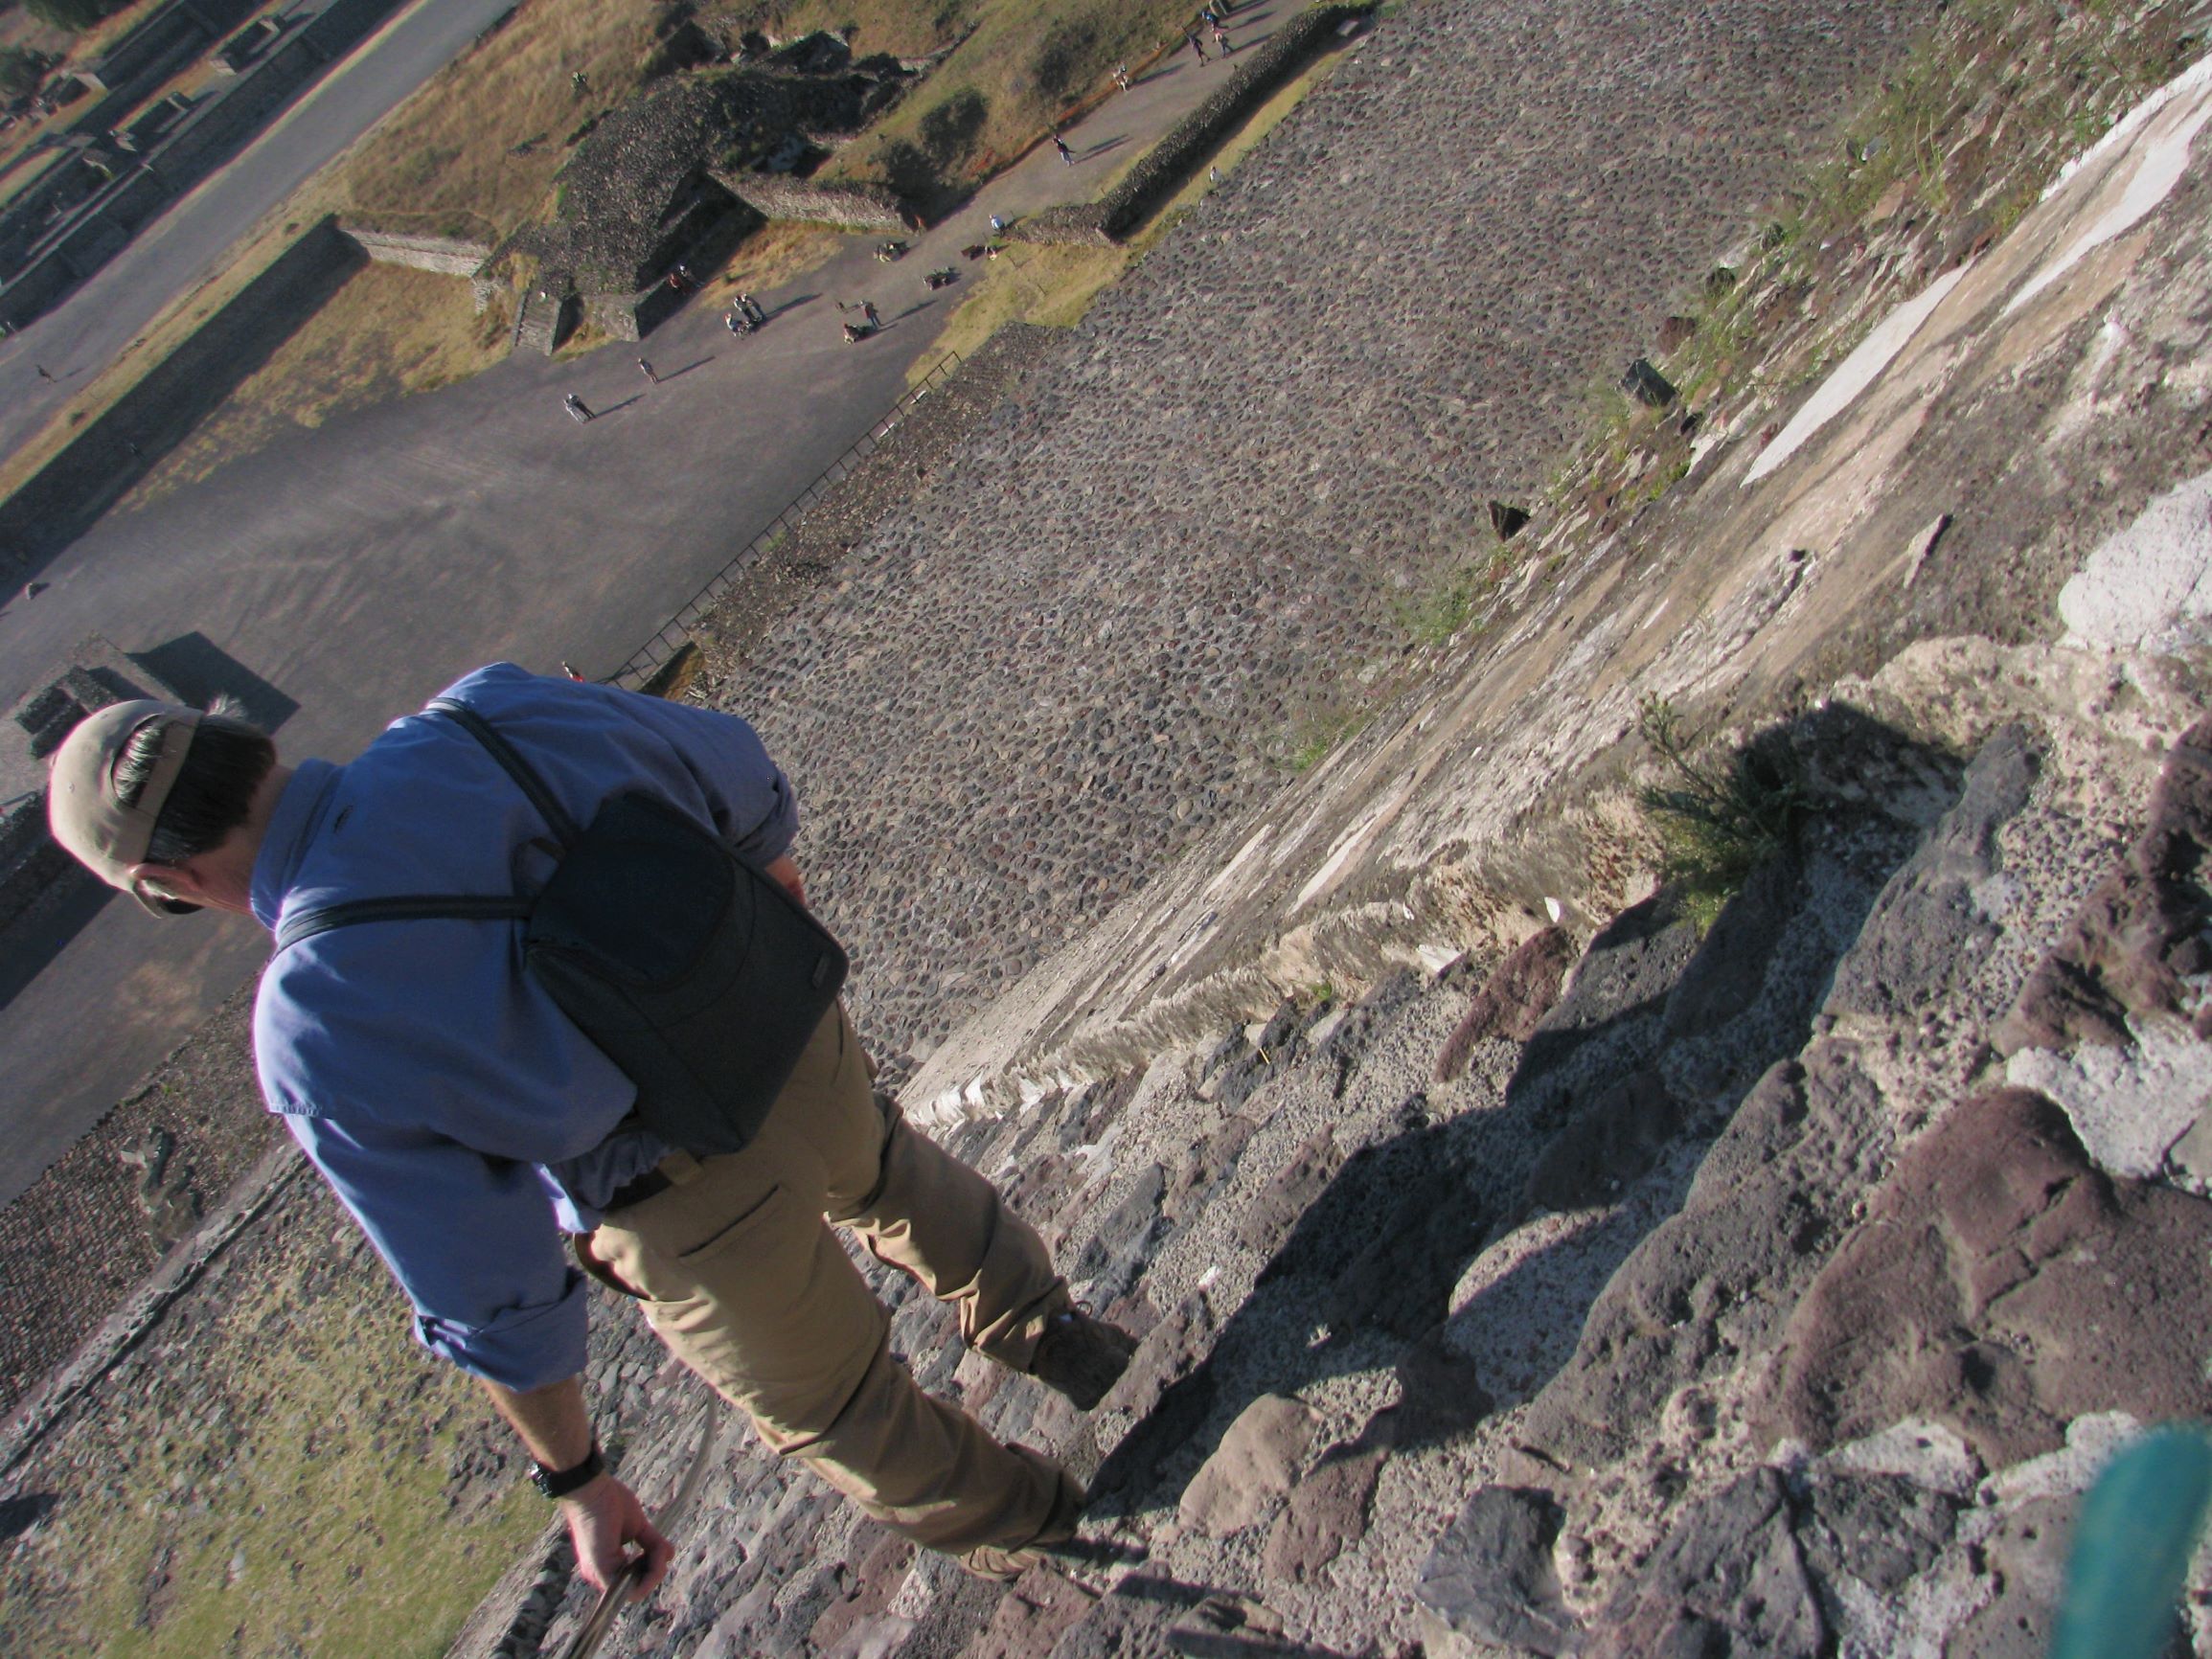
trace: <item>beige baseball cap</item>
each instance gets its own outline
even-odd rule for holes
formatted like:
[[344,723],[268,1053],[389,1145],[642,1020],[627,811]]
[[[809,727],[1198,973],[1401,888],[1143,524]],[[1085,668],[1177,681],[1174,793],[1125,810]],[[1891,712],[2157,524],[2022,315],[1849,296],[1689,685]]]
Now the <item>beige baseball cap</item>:
[[[47,813],[54,837],[62,847],[107,884],[131,894],[149,913],[164,917],[191,913],[199,907],[158,897],[133,883],[129,871],[144,861],[158,817],[181,770],[201,716],[199,711],[164,701],[139,700],[111,705],[89,716],[72,731],[53,758]],[[136,801],[126,806],[118,795],[114,773],[128,742],[148,721],[166,720],[161,752]]]

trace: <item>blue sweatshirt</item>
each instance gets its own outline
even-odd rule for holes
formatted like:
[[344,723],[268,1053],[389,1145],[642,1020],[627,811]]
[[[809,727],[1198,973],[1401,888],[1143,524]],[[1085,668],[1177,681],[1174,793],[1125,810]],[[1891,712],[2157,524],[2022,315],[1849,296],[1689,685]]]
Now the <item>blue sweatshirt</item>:
[[[613,1193],[667,1151],[641,1128],[619,1129],[635,1089],[523,969],[519,922],[434,920],[366,922],[315,934],[271,959],[254,1010],[256,1059],[265,1099],[358,1220],[414,1305],[421,1341],[471,1373],[524,1392],[579,1374],[585,1360],[585,1296],[560,1235],[591,1229]],[[416,894],[532,895],[555,869],[548,829],[498,763],[454,720],[416,715],[395,722],[353,763],[302,762],[281,796],[253,871],[253,913],[273,931],[291,913],[352,899]],[[580,824],[613,793],[642,788],[711,824],[742,858],[763,867],[788,850],[796,828],[795,799],[745,721],[622,691],[539,677],[504,663],[474,671],[445,693],[480,712],[519,748]]]

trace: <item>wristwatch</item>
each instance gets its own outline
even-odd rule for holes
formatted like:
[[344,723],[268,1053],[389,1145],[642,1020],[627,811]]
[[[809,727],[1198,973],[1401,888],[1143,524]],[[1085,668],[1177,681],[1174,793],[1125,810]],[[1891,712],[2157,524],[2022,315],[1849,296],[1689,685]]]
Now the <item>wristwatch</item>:
[[533,1485],[548,1499],[559,1499],[573,1493],[604,1472],[605,1465],[600,1446],[595,1439],[583,1460],[567,1469],[555,1470],[534,1462],[530,1477]]

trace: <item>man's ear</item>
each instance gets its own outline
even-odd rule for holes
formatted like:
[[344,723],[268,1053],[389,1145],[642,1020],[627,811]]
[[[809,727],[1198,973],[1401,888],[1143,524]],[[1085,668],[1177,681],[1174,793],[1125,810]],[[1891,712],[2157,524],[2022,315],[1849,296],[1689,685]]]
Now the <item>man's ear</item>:
[[206,888],[201,875],[189,862],[173,865],[144,862],[131,866],[127,873],[133,891],[169,898],[196,907],[205,903]]

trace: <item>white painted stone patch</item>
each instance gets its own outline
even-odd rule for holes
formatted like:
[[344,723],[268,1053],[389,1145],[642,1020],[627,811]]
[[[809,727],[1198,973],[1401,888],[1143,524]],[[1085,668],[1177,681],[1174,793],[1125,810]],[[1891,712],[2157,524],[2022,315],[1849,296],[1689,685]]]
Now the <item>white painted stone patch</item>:
[[2098,547],[2060,592],[2059,610],[2068,644],[2126,650],[2171,650],[2208,637],[2207,619],[2212,617],[2212,472],[2202,473],[2152,501],[2135,520]]
[[2091,252],[2131,229],[2165,199],[2187,170],[2191,146],[2212,112],[2212,58],[2205,58],[2146,97],[2079,160],[2064,170],[2045,195],[2046,201],[2072,185],[2077,177],[2087,176],[2149,131],[2134,159],[2134,171],[2117,202],[2036,272],[2009,300],[2003,311],[2008,317],[2056,283]]
[[2182,1029],[2154,1026],[2136,1031],[2137,1045],[2127,1049],[2084,1045],[2071,1057],[2038,1049],[2020,1050],[2007,1064],[2008,1082],[2045,1094],[2063,1105],[2092,1160],[2109,1172],[2141,1180],[2160,1173],[2170,1148],[2190,1130],[2212,1099],[2212,1050]]
[[1973,267],[1971,262],[1945,273],[1919,295],[1897,306],[1834,371],[1752,464],[1742,484],[1745,489],[1759,482],[1786,463],[1808,440],[1853,403],[1907,345],[1932,312]]

